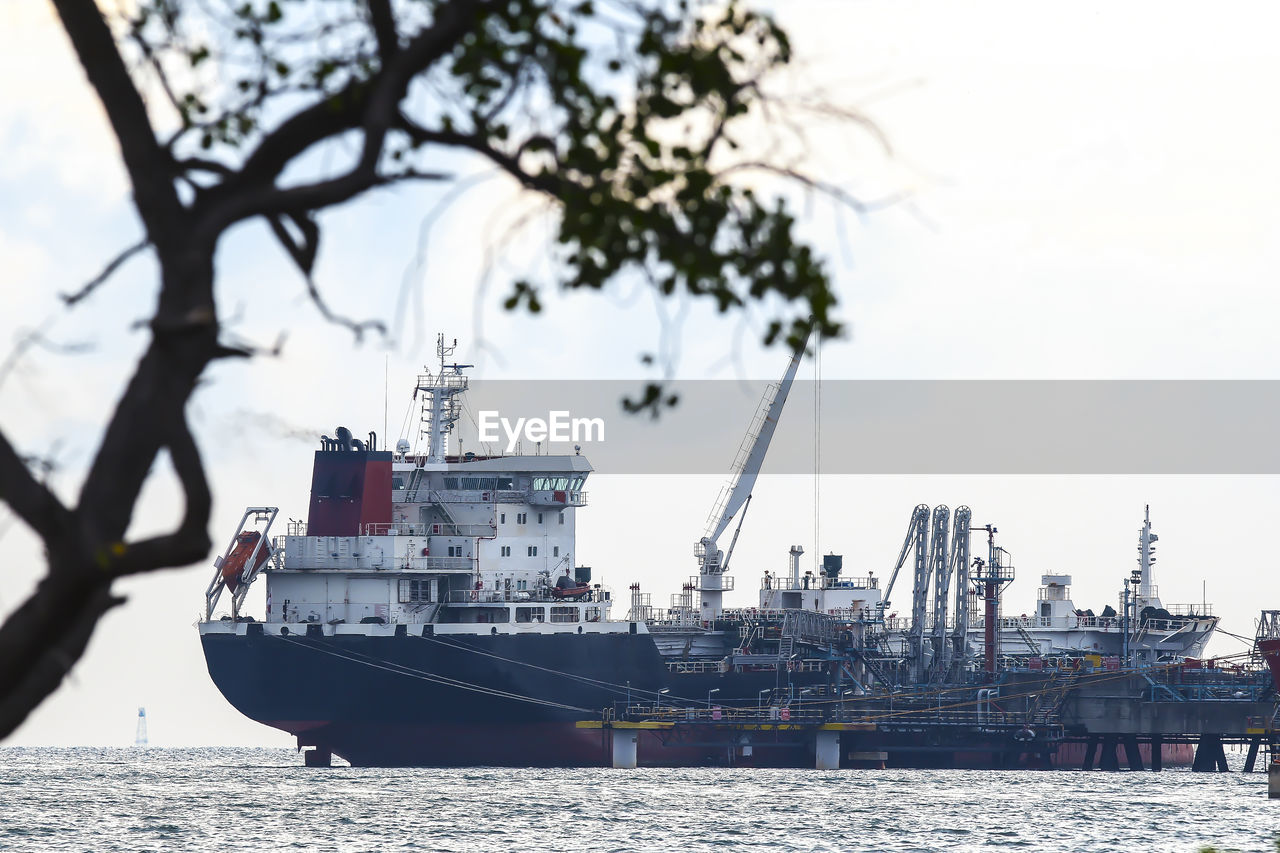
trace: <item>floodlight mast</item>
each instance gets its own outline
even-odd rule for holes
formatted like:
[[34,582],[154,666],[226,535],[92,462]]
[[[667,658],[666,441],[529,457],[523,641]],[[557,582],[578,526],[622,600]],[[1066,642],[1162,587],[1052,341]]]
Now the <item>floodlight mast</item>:
[[723,593],[726,588],[725,579],[728,560],[717,544],[718,540],[750,497],[802,358],[807,348],[810,332],[793,352],[790,361],[781,381],[767,389],[762,405],[749,427],[734,465],[732,479],[725,489],[710,516],[706,533],[694,547],[699,566],[700,618],[703,622],[712,622],[723,610]]

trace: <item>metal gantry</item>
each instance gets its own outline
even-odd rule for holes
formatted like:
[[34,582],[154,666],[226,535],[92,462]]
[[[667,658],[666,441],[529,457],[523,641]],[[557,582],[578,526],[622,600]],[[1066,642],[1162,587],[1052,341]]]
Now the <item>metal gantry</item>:
[[928,525],[930,508],[927,504],[920,504],[914,509],[909,527],[898,559],[885,590],[882,600],[883,607],[888,607],[898,575],[914,546],[915,552],[915,572],[917,576],[925,570]]
[[953,522],[952,547],[950,558],[950,570],[953,575],[955,623],[945,672],[955,669],[957,677],[967,663],[969,652],[967,639],[970,619],[970,582],[969,577],[971,509],[967,506],[959,506],[955,512]]

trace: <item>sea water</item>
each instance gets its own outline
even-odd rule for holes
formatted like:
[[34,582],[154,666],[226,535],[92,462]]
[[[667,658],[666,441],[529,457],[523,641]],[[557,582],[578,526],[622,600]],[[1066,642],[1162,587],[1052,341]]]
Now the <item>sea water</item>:
[[[138,851],[391,850],[494,851],[875,850],[928,853],[1006,849],[1028,851],[1196,851],[1208,844],[1220,849],[1276,851],[1280,830],[1280,800],[1268,800],[1265,773],[1051,771],[659,769],[423,769],[305,768],[298,753],[274,749],[62,749],[0,748],[0,850]],[[1231,754],[1236,770],[1243,756]]]

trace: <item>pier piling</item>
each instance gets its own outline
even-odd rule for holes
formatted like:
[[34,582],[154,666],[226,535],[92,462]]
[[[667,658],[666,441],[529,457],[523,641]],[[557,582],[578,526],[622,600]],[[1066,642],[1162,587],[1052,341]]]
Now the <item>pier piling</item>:
[[1098,738],[1090,738],[1087,744],[1085,755],[1080,769],[1086,770],[1090,770],[1094,769],[1099,743]]
[[1119,763],[1117,753],[1117,737],[1108,735],[1102,738],[1102,750],[1099,763],[1100,770],[1113,771],[1119,770]]
[[1220,735],[1206,734],[1200,737],[1198,741],[1192,767],[1194,772],[1212,772],[1217,771],[1224,772],[1228,770],[1224,747]]
[[1124,739],[1124,748],[1130,769],[1134,771],[1142,771],[1144,766],[1136,737],[1130,736]]
[[815,733],[815,767],[819,770],[830,770],[839,769],[840,763],[840,731],[820,729]]
[[637,752],[638,732],[632,729],[613,728],[611,732],[612,748],[612,767],[619,769],[634,769],[637,765]]

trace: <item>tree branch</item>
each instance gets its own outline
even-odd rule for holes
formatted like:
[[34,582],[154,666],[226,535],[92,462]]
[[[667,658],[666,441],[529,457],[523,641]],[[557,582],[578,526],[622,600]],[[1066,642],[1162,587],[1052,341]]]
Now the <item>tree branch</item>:
[[150,239],[145,237],[137,243],[125,249],[109,262],[100,273],[72,294],[62,294],[61,298],[67,307],[72,307],[82,301],[90,295],[118,269],[134,255],[142,251],[150,245]]
[[182,521],[173,533],[124,545],[120,554],[111,562],[110,575],[117,577],[190,564],[206,558],[212,544],[207,529],[212,507],[212,498],[199,453],[184,416],[180,412],[171,427],[171,436],[167,443],[171,460],[184,492],[185,509]]
[[[208,192],[198,207],[199,230],[215,235],[237,221],[270,212],[282,212],[289,207],[306,209],[340,203],[379,183],[377,167],[383,151],[386,134],[398,118],[398,106],[414,77],[447,54],[472,27],[481,7],[489,4],[490,0],[449,0],[435,9],[433,24],[418,34],[369,80],[350,83],[340,92],[297,113],[266,136],[246,160],[239,172]],[[262,198],[266,187],[274,188],[275,178],[288,163],[314,145],[357,127],[365,131],[359,163],[346,175],[298,189],[292,199],[264,208]]]
[[465,134],[459,132],[425,128],[402,114],[398,117],[397,128],[407,134],[414,142],[422,144],[438,144],[469,149],[483,155],[526,187],[554,196],[563,188],[564,179],[548,173],[533,174],[521,167],[518,158],[493,148],[481,133]]
[[0,740],[8,736],[21,724],[30,711],[55,690],[83,653],[100,617],[125,600],[110,593],[108,580],[87,584],[76,584],[70,580],[51,575],[42,582],[34,595],[0,627],[0,686]]
[[155,137],[142,97],[135,87],[105,19],[94,0],[52,0],[90,82],[102,103],[120,147],[122,156],[134,190],[135,202],[149,234],[153,239],[166,232],[183,210],[167,170],[154,167],[166,157]]
[[369,11],[371,25],[378,43],[378,53],[384,67],[390,63],[399,49],[398,33],[393,11],[389,0],[367,0],[367,6]]
[[74,524],[72,513],[59,501],[45,485],[37,481],[25,463],[4,435],[0,432],[0,496],[25,523],[38,533],[45,542],[55,544],[70,533]]

